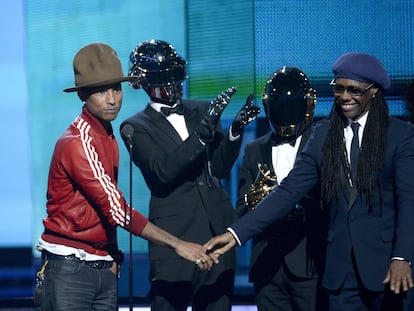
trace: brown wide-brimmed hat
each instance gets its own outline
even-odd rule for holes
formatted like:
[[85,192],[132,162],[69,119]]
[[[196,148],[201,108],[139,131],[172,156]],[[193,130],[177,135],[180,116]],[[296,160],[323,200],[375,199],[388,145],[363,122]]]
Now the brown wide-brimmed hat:
[[73,67],[75,78],[75,87],[64,89],[64,92],[72,92],[87,88],[110,85],[121,82],[134,80],[137,77],[128,76],[124,76],[121,64],[116,52],[108,45],[101,43],[94,43],[84,47],[78,51],[73,60]]

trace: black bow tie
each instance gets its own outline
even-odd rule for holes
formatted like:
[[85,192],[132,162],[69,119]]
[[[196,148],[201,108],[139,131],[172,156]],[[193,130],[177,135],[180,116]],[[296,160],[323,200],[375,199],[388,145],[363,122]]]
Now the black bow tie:
[[271,142],[272,146],[277,146],[285,143],[289,143],[291,146],[295,146],[297,138],[295,136],[293,137],[284,137],[273,135],[272,134]]
[[175,114],[183,115],[184,113],[184,107],[181,105],[177,105],[174,107],[161,107],[161,109],[160,110],[163,115],[167,117],[172,114],[177,113]]

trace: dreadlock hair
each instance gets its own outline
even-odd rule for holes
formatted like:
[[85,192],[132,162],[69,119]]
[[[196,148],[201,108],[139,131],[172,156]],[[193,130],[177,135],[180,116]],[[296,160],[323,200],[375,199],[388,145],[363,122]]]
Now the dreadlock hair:
[[[380,89],[371,100],[371,104],[362,140],[361,149],[358,162],[356,185],[359,195],[363,194],[366,195],[366,203],[370,211],[372,208],[373,198],[376,185],[379,189],[379,174],[383,166],[385,154],[386,137],[388,126],[389,110],[382,92]],[[344,140],[344,127],[345,125],[342,113],[335,103],[329,117],[331,121],[325,142],[323,146],[323,152],[321,170],[321,201],[322,207],[333,199],[337,199],[340,189],[340,177],[339,170],[345,168],[345,158],[346,154]]]

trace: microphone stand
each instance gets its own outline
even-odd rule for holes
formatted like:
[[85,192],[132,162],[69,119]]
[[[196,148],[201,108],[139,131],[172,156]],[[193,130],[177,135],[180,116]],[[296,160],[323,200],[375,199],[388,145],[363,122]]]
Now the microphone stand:
[[129,173],[130,179],[129,177],[130,203],[130,211],[129,216],[130,214],[129,243],[129,311],[133,311],[133,259],[132,250],[133,252],[132,243],[132,214],[133,210],[132,205],[132,182],[133,178],[132,171],[132,139],[130,139],[129,150],[130,155],[129,160]]
[[[132,125],[126,124],[121,130],[121,136],[123,137],[124,141],[128,143],[129,147],[129,182],[130,200],[129,205],[130,209],[129,214],[129,222],[130,220],[129,227],[129,310],[132,311],[133,309],[133,258],[132,251],[133,253],[132,244],[133,221],[132,217],[133,211],[132,196],[133,198],[133,185],[132,181],[133,177],[132,171],[133,143],[133,137],[134,129]],[[126,223],[127,215],[126,214],[125,221]],[[125,215],[127,212],[125,209]]]

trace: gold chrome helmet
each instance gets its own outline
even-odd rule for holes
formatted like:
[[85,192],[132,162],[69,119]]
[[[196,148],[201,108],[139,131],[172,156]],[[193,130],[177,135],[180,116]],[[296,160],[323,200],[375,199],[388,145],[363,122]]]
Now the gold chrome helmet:
[[311,87],[309,79],[304,72],[295,67],[287,66],[283,66],[274,72],[269,78],[266,84],[262,99],[263,104],[270,127],[274,134],[284,137],[299,137],[311,123],[313,118],[314,109],[316,102],[316,92]]

